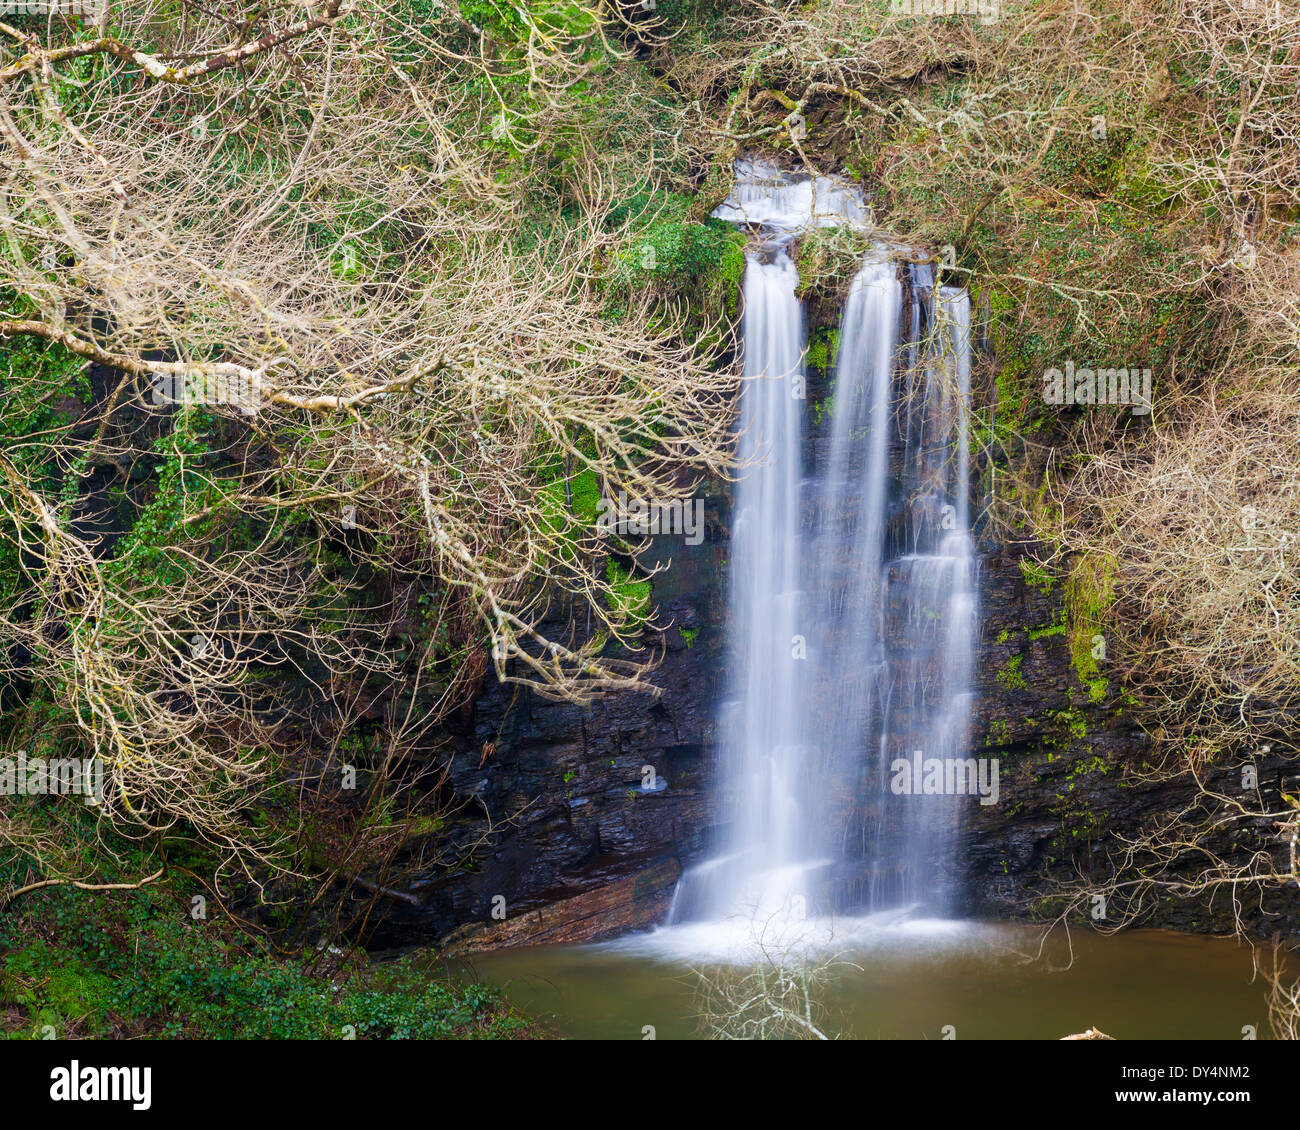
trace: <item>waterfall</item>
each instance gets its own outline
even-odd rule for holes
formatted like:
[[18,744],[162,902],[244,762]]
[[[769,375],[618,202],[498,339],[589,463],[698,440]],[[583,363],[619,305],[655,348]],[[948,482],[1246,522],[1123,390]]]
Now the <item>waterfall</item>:
[[887,258],[869,260],[853,280],[841,324],[825,472],[815,483],[817,501],[813,513],[810,570],[817,599],[810,610],[810,633],[818,641],[803,725],[819,736],[826,771],[817,775],[824,809],[818,822],[824,837],[836,837],[827,847],[838,860],[853,855],[852,834],[865,823],[851,798],[878,795],[882,777],[865,775],[871,760],[863,752],[877,747],[871,719],[879,713],[887,672],[882,580],[893,382],[903,292],[895,265]]
[[799,853],[803,815],[810,801],[800,770],[798,690],[793,679],[791,648],[799,620],[799,473],[803,401],[794,395],[796,380],[803,380],[801,311],[794,293],[797,277],[794,265],[782,250],[750,254],[745,271],[745,377],[737,457],[750,470],[737,489],[733,526],[733,571],[731,579],[731,622],[749,624],[737,647],[733,697],[724,723],[723,790],[731,833],[725,853],[746,861],[739,877],[726,877],[740,886],[729,897],[765,910],[777,909],[785,898],[780,878]]
[[946,913],[950,891],[945,863],[963,796],[901,794],[890,786],[898,759],[966,757],[976,619],[975,560],[969,530],[970,306],[964,291],[934,287],[928,267],[913,267],[904,280],[888,248],[878,245],[866,258],[848,290],[835,362],[830,414],[819,442],[805,449],[805,334],[790,244],[808,226],[839,224],[865,229],[868,212],[856,190],[828,179],[793,178],[761,165],[737,163],[737,190],[714,214],[756,231],[744,274],[743,359],[737,451],[742,470],[734,491],[729,600],[731,655],[727,696],[719,715],[721,837],[714,856],[684,875],[673,902],[672,923],[757,923],[766,935],[777,924],[923,904],[929,913]]
[[[973,698],[971,684],[977,617],[975,562],[969,527],[970,297],[955,288],[942,288],[935,300],[928,266],[912,271],[916,332],[900,411],[904,419],[901,503],[891,541],[897,552],[884,564],[882,599],[891,647],[886,662],[888,685],[881,715],[877,775],[882,780],[897,761],[916,756],[951,761],[967,757]],[[965,796],[921,794],[886,798],[885,811],[874,823],[868,862],[868,906],[924,903],[932,912],[946,912],[952,892],[950,868],[944,866]]]
[[[748,253],[743,285],[744,382],[741,390],[737,457],[745,471],[736,488],[733,506],[729,621],[747,626],[736,638],[730,696],[722,707],[720,784],[727,836],[721,856],[699,870],[691,912],[718,917],[741,907],[759,916],[787,913],[790,900],[801,893],[797,865],[804,851],[806,819],[817,803],[804,754],[802,716],[794,667],[800,616],[800,496],[804,338],[795,267],[778,240]],[[681,898],[674,913],[683,914]]]

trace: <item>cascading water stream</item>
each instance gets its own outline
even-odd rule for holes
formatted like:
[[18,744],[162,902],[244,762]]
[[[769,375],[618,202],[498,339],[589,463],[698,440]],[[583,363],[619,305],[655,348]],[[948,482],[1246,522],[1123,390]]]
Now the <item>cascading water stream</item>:
[[711,895],[715,914],[739,903],[763,914],[778,911],[788,894],[780,882],[799,853],[803,817],[810,800],[800,768],[797,690],[792,675],[791,638],[797,633],[799,605],[799,489],[802,401],[791,394],[795,381],[803,379],[801,311],[794,292],[798,274],[782,248],[750,253],[745,274],[745,375],[738,457],[750,470],[737,490],[733,526],[732,621],[750,626],[737,643],[734,692],[721,727],[726,747],[723,756],[723,787],[730,837],[723,851],[740,865],[718,871]]
[[825,819],[837,800],[872,787],[861,779],[865,762],[861,752],[874,744],[870,727],[886,674],[881,578],[886,512],[892,389],[902,296],[895,265],[884,256],[868,261],[852,282],[842,321],[825,473],[814,484],[810,569],[815,600],[809,610],[808,631],[815,644],[802,720],[806,731],[817,734],[824,772],[819,775],[819,793],[824,799],[821,824],[829,853],[841,860],[852,850],[846,842],[856,821],[843,814],[836,820]]
[[873,912],[921,903],[939,914],[948,908],[944,865],[961,797],[896,794],[890,787],[892,764],[920,749],[926,758],[963,758],[968,740],[976,608],[968,507],[969,300],[964,292],[946,287],[935,296],[927,268],[917,268],[903,285],[898,266],[883,246],[868,256],[849,290],[841,327],[829,426],[804,478],[804,326],[789,245],[799,230],[834,223],[862,228],[867,211],[856,191],[829,179],[801,180],[740,162],[735,193],[714,215],[750,225],[760,236],[748,255],[743,287],[744,382],[740,397],[738,454],[743,470],[734,492],[729,611],[733,645],[728,696],[719,717],[722,834],[718,854],[682,877],[669,922],[740,926],[771,940],[835,912]]
[[[935,301],[928,266],[913,271],[914,305],[923,331],[908,374],[901,411],[907,424],[903,438],[902,501],[893,542],[897,551],[883,569],[883,598],[892,646],[889,685],[881,718],[877,777],[884,780],[900,759],[924,758],[954,763],[967,755],[973,698],[971,685],[977,616],[974,555],[969,528],[969,452],[970,312],[968,295],[954,288],[943,288]],[[869,907],[924,903],[931,912],[946,912],[951,894],[951,868],[944,865],[965,797],[925,792],[900,797],[890,818],[875,821],[869,856]]]

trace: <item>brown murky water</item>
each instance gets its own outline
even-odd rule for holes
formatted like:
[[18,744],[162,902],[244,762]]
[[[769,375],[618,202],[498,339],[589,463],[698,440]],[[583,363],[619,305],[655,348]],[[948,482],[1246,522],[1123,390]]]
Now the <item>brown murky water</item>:
[[[1252,977],[1252,951],[1234,941],[1147,930],[1107,937],[1075,928],[1067,939],[1059,930],[1040,951],[1041,931],[1006,924],[922,922],[846,936],[836,946],[840,964],[825,996],[828,1032],[849,1039],[943,1039],[946,1032],[960,1039],[1054,1039],[1095,1026],[1119,1039],[1242,1039],[1246,1025],[1266,1037],[1266,984]],[[648,1024],[659,1039],[699,1037],[695,1003],[696,969],[709,965],[708,949],[696,939],[664,931],[599,945],[532,947],[477,956],[471,966],[483,979],[502,988],[513,1002],[570,1038],[641,1039]]]

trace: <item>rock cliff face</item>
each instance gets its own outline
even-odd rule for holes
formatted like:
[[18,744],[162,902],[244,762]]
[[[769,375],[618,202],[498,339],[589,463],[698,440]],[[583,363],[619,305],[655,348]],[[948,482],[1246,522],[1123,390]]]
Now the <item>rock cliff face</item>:
[[[1060,587],[1026,583],[1018,558],[1004,548],[992,547],[983,559],[982,595],[983,629],[973,756],[997,756],[1002,768],[1002,798],[998,806],[970,806],[960,842],[966,913],[992,917],[1022,917],[1035,910],[1051,911],[1051,902],[1037,903],[1071,881],[1101,882],[1108,874],[1107,853],[1122,850],[1121,840],[1168,812],[1183,810],[1198,800],[1190,780],[1149,784],[1141,771],[1157,756],[1151,740],[1121,701],[1092,702],[1073,664]],[[1196,901],[1161,897],[1150,902],[1145,924],[1199,932],[1228,932],[1233,920],[1229,898],[1222,894],[1208,906]],[[1253,851],[1278,851],[1277,831],[1261,820],[1262,827],[1238,828],[1211,841],[1218,854],[1244,865]],[[1278,889],[1263,900],[1243,903],[1242,913],[1260,935],[1298,930],[1284,892]],[[1295,765],[1274,754],[1256,760],[1260,791],[1274,796]],[[1240,771],[1225,768],[1207,777],[1207,786],[1227,797],[1241,794]],[[1177,875],[1195,877],[1205,860],[1191,851],[1177,862]]]
[[[487,836],[471,870],[429,876],[414,887],[419,906],[398,905],[381,929],[380,941],[422,941],[456,932],[452,944],[465,949],[551,939],[557,918],[565,920],[564,940],[600,938],[661,921],[681,867],[703,854],[711,836],[712,800],[710,785],[715,713],[724,678],[724,577],[727,560],[726,497],[720,492],[706,499],[704,540],[692,547],[681,535],[659,537],[644,564],[666,566],[653,580],[653,598],[664,630],[645,633],[643,654],[658,661],[651,680],[661,694],[619,693],[583,707],[543,700],[530,692],[490,680],[475,705],[472,729],[454,739],[448,783],[462,806],[456,833],[463,841]],[[562,635],[570,624],[548,625]]]
[[[713,783],[716,714],[726,685],[725,592],[728,560],[729,492],[720,484],[706,499],[705,539],[692,547],[680,536],[660,536],[646,565],[664,564],[652,587],[664,630],[645,634],[645,650],[659,661],[651,681],[662,693],[613,695],[586,708],[551,702],[490,680],[475,705],[472,723],[452,738],[448,784],[461,806],[454,833],[463,841],[483,839],[469,869],[429,872],[411,888],[416,903],[396,905],[379,932],[381,945],[442,940],[450,950],[602,938],[654,925],[667,915],[677,877],[719,840]],[[981,627],[971,756],[998,758],[1001,781],[999,804],[983,806],[970,797],[953,861],[961,914],[1020,918],[1051,908],[1044,900],[1063,882],[1105,875],[1106,851],[1156,813],[1189,803],[1193,793],[1186,784],[1145,786],[1130,775],[1150,752],[1150,742],[1110,684],[1082,677],[1076,667],[1063,591],[1027,564],[1024,547],[1010,547],[979,526]],[[813,297],[806,302],[809,336],[809,453],[821,442],[818,405],[828,394],[826,362],[833,353],[837,300]],[[1229,908],[1156,901],[1147,924],[1206,931],[1227,929]],[[1264,762],[1261,782],[1280,776],[1282,764]],[[1239,842],[1224,849],[1244,853],[1257,844]],[[560,618],[553,629],[585,630]]]

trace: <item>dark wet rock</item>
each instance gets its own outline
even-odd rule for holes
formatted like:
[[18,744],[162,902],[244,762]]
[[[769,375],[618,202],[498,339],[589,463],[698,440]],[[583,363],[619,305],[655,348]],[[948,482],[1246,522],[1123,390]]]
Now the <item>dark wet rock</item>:
[[[452,739],[448,784],[460,807],[452,832],[458,843],[482,842],[470,866],[454,870],[433,866],[416,881],[419,905],[393,904],[375,936],[377,945],[425,942],[490,922],[494,897],[504,898],[511,922],[522,917],[549,936],[550,917],[533,913],[556,903],[589,896],[590,913],[575,915],[565,929],[565,940],[579,940],[652,924],[647,902],[630,907],[616,894],[623,880],[669,861],[674,870],[702,854],[711,834],[714,725],[723,674],[721,575],[727,549],[721,512],[725,498],[707,499],[705,540],[695,547],[680,537],[660,537],[655,548],[670,568],[653,580],[662,631],[645,633],[643,656],[658,661],[649,681],[661,693],[619,693],[584,707],[546,701],[526,690],[489,679],[475,705],[472,726]],[[492,934],[520,945],[530,931],[521,924]],[[564,635],[572,625],[559,621],[545,626]],[[613,884],[608,902],[598,893]]]
[[450,954],[464,954],[508,946],[597,940],[653,926],[666,914],[681,869],[676,858],[669,856],[630,874],[626,873],[627,860],[620,861],[613,873],[620,876],[590,887],[581,893],[543,902],[539,907],[495,921],[468,923],[443,939],[443,949]]

